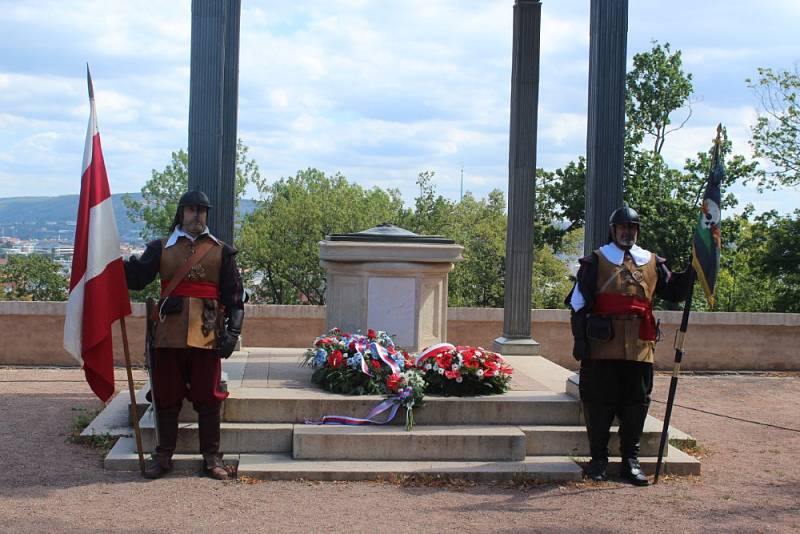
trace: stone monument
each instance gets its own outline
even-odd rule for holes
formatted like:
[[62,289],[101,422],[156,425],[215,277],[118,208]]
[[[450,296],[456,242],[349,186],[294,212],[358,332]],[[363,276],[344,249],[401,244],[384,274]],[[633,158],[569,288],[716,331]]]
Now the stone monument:
[[374,228],[356,233],[331,235],[320,243],[320,260],[327,273],[326,306],[326,329],[337,327],[346,331],[367,333],[368,329],[383,330],[396,336],[396,342],[406,350],[416,351],[426,346],[446,340],[447,332],[448,273],[453,269],[454,263],[463,259],[461,255],[463,248],[452,240],[439,236],[421,236],[393,225],[385,223]]

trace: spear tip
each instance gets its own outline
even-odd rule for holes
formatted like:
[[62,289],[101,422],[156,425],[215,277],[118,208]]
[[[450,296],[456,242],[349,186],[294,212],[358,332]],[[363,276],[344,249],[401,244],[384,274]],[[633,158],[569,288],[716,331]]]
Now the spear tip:
[[95,98],[94,97],[93,85],[88,62],[87,62],[86,66],[88,91],[90,100]]

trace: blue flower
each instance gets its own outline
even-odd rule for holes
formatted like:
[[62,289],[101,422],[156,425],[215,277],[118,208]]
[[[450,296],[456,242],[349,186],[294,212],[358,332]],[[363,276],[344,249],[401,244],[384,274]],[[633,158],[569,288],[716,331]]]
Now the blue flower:
[[361,362],[363,358],[361,353],[356,353],[351,357],[347,359],[347,363],[350,367],[355,369],[359,369],[361,365]]
[[314,355],[313,364],[316,367],[323,366],[327,358],[327,351],[319,347]]

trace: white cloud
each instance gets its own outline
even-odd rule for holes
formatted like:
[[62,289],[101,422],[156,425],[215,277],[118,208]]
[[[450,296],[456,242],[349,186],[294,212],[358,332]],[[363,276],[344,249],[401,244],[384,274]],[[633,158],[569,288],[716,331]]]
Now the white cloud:
[[[239,133],[270,180],[313,165],[332,173],[338,170],[365,186],[384,184],[414,195],[413,181],[420,170],[436,170],[438,187],[453,198],[460,192],[460,168],[464,166],[465,184],[481,197],[493,187],[506,188],[513,3],[478,0],[411,0],[378,3],[361,0],[312,0],[295,3],[264,0],[244,3],[241,23]],[[79,165],[88,111],[84,70],[87,59],[91,63],[106,158],[115,191],[138,190],[153,168],[164,168],[172,151],[186,146],[189,96],[190,2],[117,1],[83,0],[77,3],[43,1],[6,3],[0,30],[0,173],[5,178],[0,194],[21,194],[31,189],[31,175],[49,185],[42,194],[74,192],[74,168]],[[771,3],[768,10],[754,3],[732,0],[722,11],[717,4],[678,0],[666,9],[661,1],[639,0],[629,5],[628,55],[647,49],[653,37],[682,50],[686,69],[695,73],[695,113],[685,129],[670,135],[664,150],[673,166],[708,146],[717,122],[725,123],[737,152],[749,154],[748,141],[757,103],[742,81],[760,66],[787,67],[800,56],[800,47],[792,38],[799,4],[786,0]],[[538,163],[548,169],[563,165],[585,152],[589,33],[589,5],[583,0],[542,3]],[[29,166],[19,163],[24,153]]]

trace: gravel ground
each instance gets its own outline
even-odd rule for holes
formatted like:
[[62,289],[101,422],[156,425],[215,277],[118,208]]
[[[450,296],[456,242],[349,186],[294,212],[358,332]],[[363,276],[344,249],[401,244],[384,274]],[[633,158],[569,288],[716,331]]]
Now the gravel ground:
[[[81,412],[101,407],[76,369],[0,369],[0,459],[0,532],[372,532],[393,531],[458,532],[515,531],[672,532],[800,532],[800,374],[686,376],[681,379],[673,423],[699,440],[703,477],[664,479],[656,486],[638,489],[621,483],[548,485],[427,484],[376,482],[218,482],[192,475],[145,481],[136,475],[103,471],[100,451],[68,440],[74,420]],[[665,401],[670,377],[658,376],[654,398]],[[794,429],[789,430],[698,412],[687,407]],[[650,413],[661,418],[665,406],[655,401]]]

